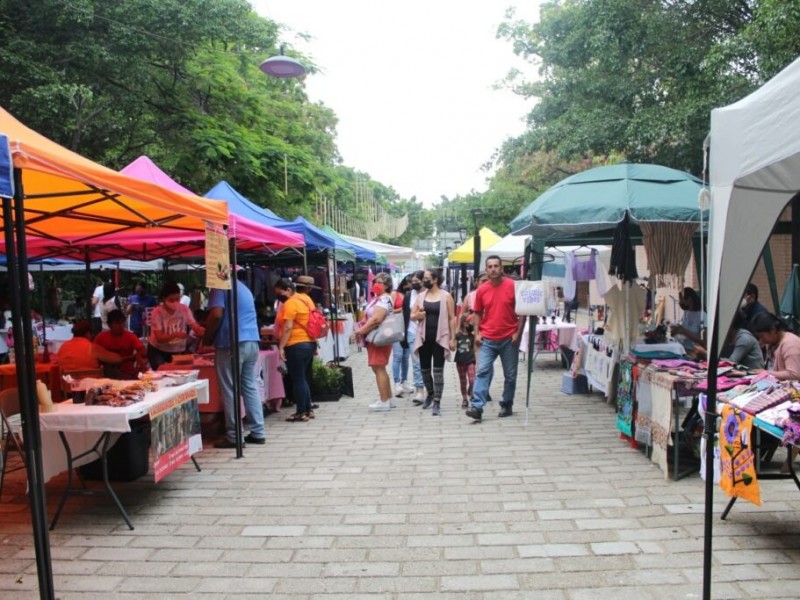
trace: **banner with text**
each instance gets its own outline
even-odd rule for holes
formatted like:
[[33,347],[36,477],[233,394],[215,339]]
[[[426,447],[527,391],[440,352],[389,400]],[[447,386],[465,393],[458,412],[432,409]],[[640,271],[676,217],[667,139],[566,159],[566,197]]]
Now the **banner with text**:
[[227,235],[224,227],[206,221],[205,236],[206,285],[210,289],[220,289],[227,290],[231,288],[230,276],[231,272],[230,263],[230,254]]

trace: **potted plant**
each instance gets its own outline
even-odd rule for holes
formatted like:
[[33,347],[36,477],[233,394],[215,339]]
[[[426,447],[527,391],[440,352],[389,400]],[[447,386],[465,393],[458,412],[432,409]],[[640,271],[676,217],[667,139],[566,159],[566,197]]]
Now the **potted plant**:
[[342,394],[342,387],[343,375],[342,371],[331,365],[327,365],[320,360],[315,358],[312,363],[312,371],[311,392],[312,398],[318,402],[333,401],[338,401]]

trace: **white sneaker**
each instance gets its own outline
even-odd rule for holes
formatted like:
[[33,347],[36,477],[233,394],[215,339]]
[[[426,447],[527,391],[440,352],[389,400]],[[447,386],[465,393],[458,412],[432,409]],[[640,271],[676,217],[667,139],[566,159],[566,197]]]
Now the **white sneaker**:
[[401,389],[406,393],[411,393],[415,391],[415,388],[407,383],[405,383],[405,382],[401,384]]
[[394,385],[393,394],[396,397],[401,397],[405,392],[406,391],[402,385],[402,384],[398,383]]
[[391,406],[389,401],[385,402],[378,400],[368,406],[368,410],[371,412],[382,412],[390,410]]
[[425,400],[425,394],[420,390],[419,389],[413,399],[414,401],[418,401],[421,402]]
[[395,399],[390,399],[388,402],[390,408],[393,409],[397,407],[397,405],[394,400]]

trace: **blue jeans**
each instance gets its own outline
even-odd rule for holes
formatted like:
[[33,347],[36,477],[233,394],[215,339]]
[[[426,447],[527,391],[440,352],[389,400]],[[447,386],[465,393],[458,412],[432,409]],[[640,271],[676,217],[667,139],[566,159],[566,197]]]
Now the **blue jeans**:
[[285,347],[286,365],[292,383],[293,399],[296,404],[296,414],[303,414],[311,411],[311,404],[310,379],[312,361],[317,349],[317,344],[313,342],[304,342]]
[[[259,344],[255,341],[239,342],[240,392],[244,400],[247,425],[251,435],[255,438],[266,438],[262,402],[258,394],[255,369],[259,353]],[[224,411],[226,436],[229,441],[236,442],[236,425],[234,414],[232,352],[230,348],[217,348],[215,352],[215,364]]]
[[414,354],[413,349],[416,338],[416,333],[410,333],[409,331],[407,337],[411,354],[411,358],[414,382],[414,386],[418,389],[424,389],[424,383],[420,361],[418,355]]
[[393,343],[393,353],[392,357],[393,361],[393,379],[395,384],[398,384],[407,381],[408,373],[408,363],[411,351],[413,340],[410,340],[407,348],[403,348],[400,342]]
[[484,338],[479,350],[476,373],[473,391],[472,406],[483,410],[494,373],[494,363],[497,357],[500,357],[504,375],[504,389],[500,404],[504,407],[512,407],[515,394],[518,363],[519,359],[518,348],[512,344],[510,337],[503,340],[491,340]]

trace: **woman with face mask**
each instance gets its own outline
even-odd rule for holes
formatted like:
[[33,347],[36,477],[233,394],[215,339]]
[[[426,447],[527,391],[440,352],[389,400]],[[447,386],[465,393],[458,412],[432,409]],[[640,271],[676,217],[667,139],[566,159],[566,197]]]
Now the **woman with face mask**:
[[160,365],[172,362],[173,355],[185,353],[190,330],[198,337],[202,337],[205,331],[203,327],[197,323],[189,307],[181,303],[181,290],[176,282],[166,282],[162,288],[160,296],[162,301],[153,311],[150,318],[151,332],[148,341],[148,359],[153,370],[157,370]]
[[428,393],[423,405],[423,410],[432,407],[432,416],[439,416],[444,382],[444,362],[450,358],[451,351],[455,350],[455,339],[456,325],[455,306],[452,296],[440,288],[443,279],[441,270],[425,270],[422,283],[424,288],[416,301],[410,318],[418,322],[418,327],[414,350],[419,355],[423,379]]
[[[388,314],[394,310],[391,296],[392,286],[391,277],[385,273],[379,273],[373,280],[372,288],[373,298],[366,307],[365,319],[359,326],[356,336],[360,344],[364,344],[366,335],[381,324]],[[387,367],[392,350],[392,345],[378,346],[366,343],[368,358],[368,364],[372,369],[375,375],[379,394],[379,399],[372,403],[368,407],[371,412],[377,412],[386,411],[393,407],[391,381],[387,371]]]

